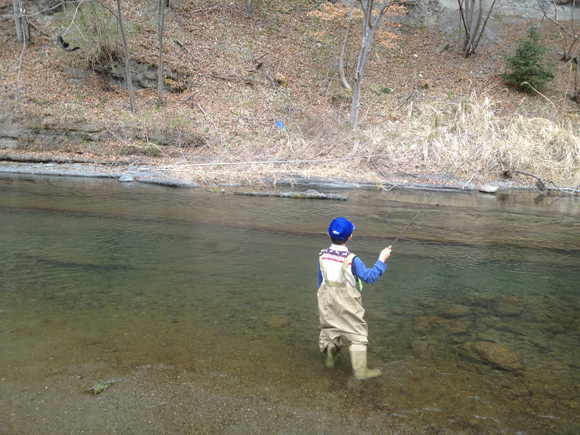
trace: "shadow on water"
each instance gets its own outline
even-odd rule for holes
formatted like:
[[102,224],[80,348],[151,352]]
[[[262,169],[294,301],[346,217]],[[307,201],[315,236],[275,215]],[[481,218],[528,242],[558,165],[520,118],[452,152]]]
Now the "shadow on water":
[[[350,361],[346,348],[334,371],[327,370],[317,349],[316,269],[318,252],[328,244],[326,229],[331,219],[341,214],[353,220],[357,228],[350,249],[369,265],[375,262],[378,252],[395,238],[431,194],[413,192],[348,192],[348,203],[234,196],[197,190],[190,191],[108,182],[10,178],[0,180],[0,340],[1,364],[0,429],[14,433],[77,433],[83,430],[150,433],[444,433],[465,434],[488,433],[551,434],[577,433],[580,421],[579,377],[580,299],[580,202],[576,199],[514,195],[440,194],[395,245],[386,275],[377,284],[364,286],[363,299],[370,332],[369,365],[383,369],[383,377],[361,383],[350,380]],[[97,397],[83,393],[89,386],[110,379],[120,380]]]

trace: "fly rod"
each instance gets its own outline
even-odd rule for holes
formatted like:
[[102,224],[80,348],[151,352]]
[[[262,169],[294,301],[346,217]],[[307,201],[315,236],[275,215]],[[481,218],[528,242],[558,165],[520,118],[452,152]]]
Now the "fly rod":
[[[470,160],[473,155],[486,143],[487,139],[486,137],[483,142],[469,155],[445,182],[441,187],[435,191],[431,197],[425,204],[417,213],[396,238],[392,243],[391,246],[395,244],[401,236],[433,199],[447,184],[465,163]],[[448,173],[451,165],[446,172]]]

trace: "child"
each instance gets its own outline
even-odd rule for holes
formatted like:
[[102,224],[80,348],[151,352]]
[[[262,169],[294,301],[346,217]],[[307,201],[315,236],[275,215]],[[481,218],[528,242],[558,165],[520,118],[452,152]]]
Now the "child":
[[381,375],[380,369],[367,369],[367,357],[368,331],[367,324],[363,318],[365,311],[361,304],[362,281],[366,283],[374,283],[388,267],[385,263],[391,252],[391,246],[384,249],[379,255],[379,259],[371,269],[366,268],[365,264],[357,257],[349,252],[345,243],[351,239],[355,226],[345,218],[339,217],[332,221],[328,230],[328,234],[332,241],[331,247],[321,251],[319,263],[318,281],[319,285],[318,294],[318,301],[321,329],[319,344],[321,352],[326,352],[326,366],[330,368],[334,367],[336,353],[343,347],[342,337],[346,338],[351,342],[350,351],[354,379],[363,380]]

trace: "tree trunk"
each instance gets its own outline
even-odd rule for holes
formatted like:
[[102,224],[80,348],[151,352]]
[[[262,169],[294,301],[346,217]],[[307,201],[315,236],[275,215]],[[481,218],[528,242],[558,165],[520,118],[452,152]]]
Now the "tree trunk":
[[163,34],[165,10],[165,5],[166,0],[159,0],[158,25],[159,52],[158,75],[158,106],[161,106],[163,103],[163,87],[164,83],[163,76]]
[[476,0],[465,0],[464,16],[463,16],[465,32],[464,41],[462,49],[464,53],[469,43],[471,27],[473,18],[473,2]]
[[24,42],[22,22],[21,11],[21,7],[20,0],[12,0],[15,23],[17,36],[17,41],[21,43]]
[[360,107],[360,96],[363,76],[369,57],[374,36],[375,29],[371,28],[366,30],[366,35],[364,35],[358,60],[353,87],[353,97],[349,122],[352,129],[356,128],[358,124],[358,118]]
[[248,15],[251,15],[253,11],[253,0],[247,0],[247,2],[246,11]]
[[[471,28],[469,34],[469,39],[465,42],[467,42],[466,47],[464,53],[464,57],[469,57],[473,53],[474,49],[474,42],[478,32],[480,26],[483,13],[483,0],[473,0],[478,2],[479,6],[475,20],[472,19]],[[472,16],[475,12],[475,3],[472,8]]]
[[126,80],[129,92],[130,104],[131,111],[135,113],[135,100],[131,77],[130,66],[130,62],[129,51],[126,36],[124,29],[121,8],[120,0],[116,0],[117,4],[118,14],[118,19],[123,42],[125,58],[126,72]]
[[352,129],[356,128],[358,124],[358,118],[360,107],[360,95],[363,75],[370,55],[375,32],[379,26],[384,14],[393,3],[388,0],[384,0],[379,9],[378,13],[373,21],[374,0],[361,0],[361,4],[364,16],[363,21],[363,37],[357,63],[353,87],[353,97],[349,122]]
[[350,9],[349,17],[346,31],[345,36],[342,47],[341,52],[339,64],[339,72],[342,84],[347,90],[352,90],[351,86],[350,86],[345,77],[344,66],[344,58],[347,46],[348,39],[351,26],[352,22],[352,18],[354,6],[354,2],[353,2]]

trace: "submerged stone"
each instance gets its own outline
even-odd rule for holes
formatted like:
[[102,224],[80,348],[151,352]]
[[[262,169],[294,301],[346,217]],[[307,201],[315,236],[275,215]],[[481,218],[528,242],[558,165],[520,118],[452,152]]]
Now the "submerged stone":
[[440,312],[441,316],[448,318],[452,318],[463,317],[472,314],[472,308],[465,305],[455,304],[448,306],[444,307]]
[[428,350],[430,343],[426,340],[416,339],[411,341],[410,345],[413,351],[419,356],[425,356],[425,355],[428,351]]
[[517,296],[511,295],[503,295],[498,299],[497,309],[498,313],[504,316],[516,316],[520,314],[524,311],[525,303],[523,298]]
[[451,320],[436,316],[421,316],[415,318],[413,330],[418,333],[423,335],[428,334],[457,334],[466,333],[469,329],[468,325],[459,321]]
[[495,368],[507,371],[514,371],[522,369],[521,357],[506,346],[502,344],[485,341],[481,341],[479,342],[467,342],[459,346],[458,347],[460,353],[465,357],[490,365]]

